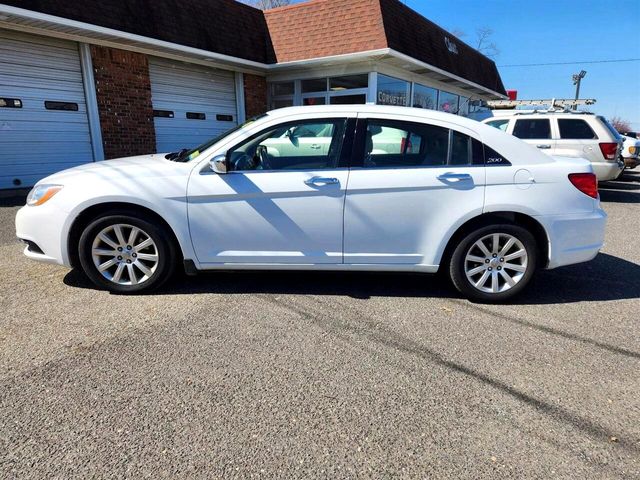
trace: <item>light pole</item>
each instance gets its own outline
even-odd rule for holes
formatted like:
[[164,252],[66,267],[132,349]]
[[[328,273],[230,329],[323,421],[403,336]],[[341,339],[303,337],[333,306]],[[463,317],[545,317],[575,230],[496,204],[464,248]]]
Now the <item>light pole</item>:
[[[575,86],[576,84],[576,89],[575,100],[578,100],[579,96],[581,80],[585,77],[587,72],[584,70],[582,70],[577,74],[572,75],[573,83]],[[577,104],[574,104],[573,107],[574,110],[577,110]]]

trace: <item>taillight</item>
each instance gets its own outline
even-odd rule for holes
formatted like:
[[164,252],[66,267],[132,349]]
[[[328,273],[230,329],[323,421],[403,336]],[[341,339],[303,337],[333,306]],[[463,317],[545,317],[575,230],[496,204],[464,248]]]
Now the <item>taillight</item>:
[[598,198],[598,188],[596,175],[592,173],[573,173],[568,176],[571,183],[579,190],[585,194],[593,198]]
[[599,143],[600,148],[603,155],[607,160],[616,160],[616,155],[618,147],[618,143]]

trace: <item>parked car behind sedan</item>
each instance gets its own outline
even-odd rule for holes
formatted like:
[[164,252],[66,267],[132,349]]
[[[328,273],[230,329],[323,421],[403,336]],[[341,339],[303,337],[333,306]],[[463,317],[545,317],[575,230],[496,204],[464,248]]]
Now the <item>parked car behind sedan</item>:
[[640,152],[640,140],[633,136],[622,135],[623,141],[623,148],[621,154],[625,164],[625,168],[630,169],[634,169],[640,162],[639,158]]
[[495,127],[513,135],[534,146],[548,155],[583,158],[591,162],[598,181],[615,180],[624,169],[624,163],[621,158],[622,138],[614,128],[604,117],[581,111],[543,110],[530,111],[524,110],[494,110],[494,116],[483,120],[485,124]]
[[81,269],[97,286],[119,293],[144,293],[162,285],[181,262],[188,273],[211,270],[335,270],[446,273],[456,288],[469,299],[502,302],[523,290],[538,268],[552,268],[592,260],[603,244],[606,215],[600,207],[596,180],[591,163],[580,159],[552,158],[514,137],[483,124],[454,115],[429,110],[361,105],[296,107],[270,112],[202,145],[176,153],[149,155],[88,164],[53,175],[37,183],[16,218],[16,235],[26,243],[25,254],[31,258]]

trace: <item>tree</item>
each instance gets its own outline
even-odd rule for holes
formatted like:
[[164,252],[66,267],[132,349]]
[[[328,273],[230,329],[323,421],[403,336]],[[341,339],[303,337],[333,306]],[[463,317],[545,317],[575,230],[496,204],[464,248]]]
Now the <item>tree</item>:
[[[476,50],[490,58],[494,58],[498,56],[500,52],[496,44],[490,40],[494,32],[490,27],[481,27],[476,29],[476,37],[474,42]],[[459,38],[465,37],[466,33],[462,30],[457,28],[449,32],[453,35]]]
[[288,5],[292,2],[289,0],[243,0],[243,2],[255,7],[264,10]]
[[500,53],[495,43],[491,41],[491,37],[494,33],[492,29],[488,27],[481,27],[476,30],[477,40],[477,44],[476,49],[487,57],[494,58]]
[[632,131],[631,125],[629,121],[621,118],[622,117],[616,116],[615,116],[610,119],[611,126],[612,125],[618,132],[622,133]]

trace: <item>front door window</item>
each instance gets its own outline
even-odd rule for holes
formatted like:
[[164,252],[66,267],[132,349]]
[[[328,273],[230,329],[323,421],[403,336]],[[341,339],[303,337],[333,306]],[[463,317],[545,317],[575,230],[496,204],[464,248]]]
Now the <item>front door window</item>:
[[344,136],[345,120],[320,120],[316,121],[292,122],[273,127],[250,138],[239,145],[229,150],[228,155],[230,170],[235,171],[268,170],[315,170],[336,167],[340,158],[342,137]]

